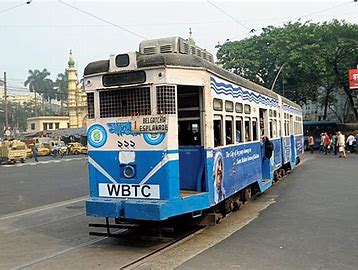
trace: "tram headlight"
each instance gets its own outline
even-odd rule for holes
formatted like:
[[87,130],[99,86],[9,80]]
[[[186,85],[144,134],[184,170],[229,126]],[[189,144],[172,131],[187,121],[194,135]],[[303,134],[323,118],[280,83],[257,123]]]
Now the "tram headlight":
[[123,170],[123,175],[127,178],[133,178],[135,175],[135,169],[134,167],[130,165],[126,165]]

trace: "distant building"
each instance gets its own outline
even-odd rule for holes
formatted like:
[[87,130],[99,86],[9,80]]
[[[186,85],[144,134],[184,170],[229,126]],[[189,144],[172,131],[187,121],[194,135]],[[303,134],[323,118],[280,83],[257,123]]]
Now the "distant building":
[[[348,105],[347,97],[344,92],[339,91],[335,93],[334,97],[335,101],[333,105],[332,103],[327,109],[327,115],[325,120],[340,122],[345,122],[347,123],[351,122],[355,122],[355,118],[352,110],[348,110],[348,114],[345,114]],[[320,121],[324,120],[324,106],[320,102],[316,101],[314,102],[309,100],[302,106],[303,110],[303,117],[304,121]],[[358,108],[358,100],[355,93],[353,93],[353,98],[355,103]]]
[[35,94],[30,92],[28,94],[20,95],[12,94],[8,94],[7,97],[7,101],[11,103],[16,103],[20,105],[23,105],[25,103],[31,102],[35,100]]
[[72,57],[72,53],[70,50],[70,55],[68,63],[68,67],[67,71],[68,75],[68,102],[69,124],[69,128],[79,128],[86,127],[87,113],[87,105],[86,94],[80,86],[78,80],[77,75],[77,71],[75,67],[75,62]]
[[34,132],[47,131],[51,131],[61,129],[69,128],[69,117],[67,116],[41,116],[37,117],[31,117],[27,119],[27,128],[26,132]]

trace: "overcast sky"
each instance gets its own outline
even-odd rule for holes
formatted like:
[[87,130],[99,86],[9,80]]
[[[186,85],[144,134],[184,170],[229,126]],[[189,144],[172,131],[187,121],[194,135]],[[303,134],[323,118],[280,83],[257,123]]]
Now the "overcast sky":
[[[259,29],[268,25],[280,26],[289,21],[305,21],[310,20],[314,22],[327,21],[334,19],[345,20],[352,23],[358,23],[358,3],[353,0],[297,1],[216,1],[101,1],[65,0],[61,1],[53,0],[34,0],[29,4],[25,4],[27,0],[0,0],[0,78],[3,79],[3,71],[7,72],[9,89],[18,89],[19,93],[24,93],[26,89],[20,89],[27,77],[29,69],[41,69],[46,68],[51,72],[51,76],[54,80],[57,74],[64,71],[67,66],[69,50],[72,49],[78,70],[78,74],[82,76],[85,65],[94,60],[107,59],[111,53],[119,53],[138,50],[139,42],[145,38],[149,39],[170,36],[179,36],[187,38],[190,26],[197,45],[215,54],[215,46],[218,42],[223,43],[227,39],[236,40],[248,37],[251,29],[257,29],[256,34],[260,33]],[[85,14],[79,10],[90,13],[98,18]],[[126,32],[123,28],[133,33]],[[69,3],[71,7],[63,3]]]

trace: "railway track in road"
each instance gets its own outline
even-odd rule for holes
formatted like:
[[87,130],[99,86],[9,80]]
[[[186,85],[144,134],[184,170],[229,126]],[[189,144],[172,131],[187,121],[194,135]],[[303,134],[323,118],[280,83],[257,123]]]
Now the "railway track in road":
[[196,228],[188,231],[171,241],[165,244],[159,248],[153,251],[134,260],[124,265],[119,268],[121,270],[126,270],[133,269],[138,266],[155,256],[162,253],[163,252],[190,239],[203,231],[206,228],[200,227],[202,228]]

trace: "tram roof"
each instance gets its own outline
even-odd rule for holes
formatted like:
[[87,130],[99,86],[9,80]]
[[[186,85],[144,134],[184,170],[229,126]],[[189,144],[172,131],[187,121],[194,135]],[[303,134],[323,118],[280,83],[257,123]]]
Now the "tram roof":
[[[137,68],[143,68],[161,66],[177,66],[188,67],[203,68],[232,82],[238,85],[260,93],[264,94],[273,98],[277,99],[280,95],[266,88],[240,76],[224,69],[197,56],[193,55],[182,54],[176,53],[171,53],[147,55],[137,53]],[[109,68],[109,60],[102,60],[100,61],[92,62],[87,65],[84,72],[84,75],[88,75],[96,73],[104,72],[108,72]],[[303,109],[297,104],[286,98],[281,96],[282,100],[285,104],[289,105],[299,110]]]

